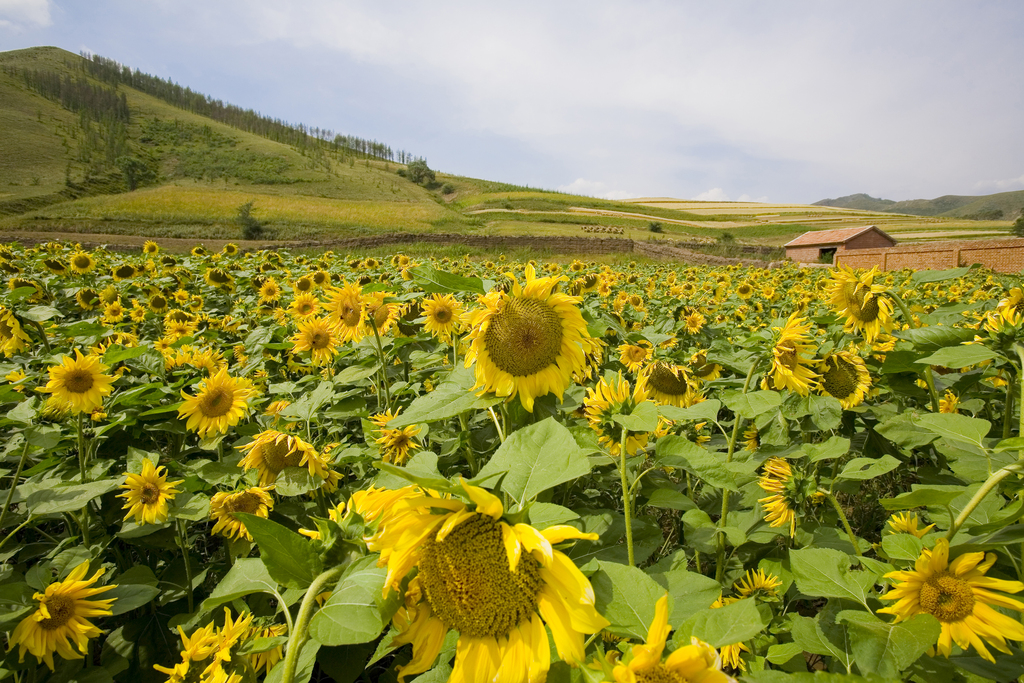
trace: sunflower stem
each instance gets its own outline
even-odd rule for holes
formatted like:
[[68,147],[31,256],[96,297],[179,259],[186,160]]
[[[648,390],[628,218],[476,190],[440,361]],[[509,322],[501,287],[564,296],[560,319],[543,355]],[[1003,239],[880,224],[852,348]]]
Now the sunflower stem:
[[1009,438],[1012,432],[1011,426],[1013,421],[1015,390],[1015,383],[1012,378],[1007,382],[1002,430],[1002,438],[1005,439]]
[[[935,386],[933,373],[930,365],[926,365],[923,373],[930,395],[932,407],[932,411],[936,413],[940,411],[939,400]],[[905,303],[899,295],[892,291],[885,292],[899,307],[907,325],[912,328],[919,327]]]
[[[725,566],[725,553],[726,539],[723,531],[717,535],[716,564],[716,580],[720,582],[724,580]],[[736,414],[732,432],[729,440],[726,461],[730,463],[734,455],[739,433],[743,420],[742,416]],[[722,494],[723,498],[719,526],[720,530],[727,526],[729,511],[729,492],[723,489]],[[742,390],[742,394],[747,394],[758,362],[753,362],[748,372]]]
[[858,539],[854,533],[843,510],[836,497],[830,492],[820,488],[819,487],[818,492],[824,495],[831,503],[838,515],[848,536],[857,556],[862,556]]
[[37,330],[42,341],[45,350],[47,354],[51,353],[51,347],[46,334],[45,330],[39,322],[32,320],[28,320]]
[[308,637],[308,629],[317,597],[328,583],[336,578],[346,569],[346,565],[339,565],[325,571],[315,578],[307,590],[304,597],[294,624],[294,629],[290,631],[284,661],[282,683],[293,683],[297,665],[298,657]]
[[194,613],[193,578],[185,525],[183,519],[176,519],[178,541],[183,555],[187,584],[186,593],[187,597],[189,614]]
[[504,443],[505,439],[505,435],[503,431],[493,407],[488,407],[488,411],[497,431],[501,443]]
[[627,466],[626,460],[627,456],[627,444],[628,430],[623,426],[620,447],[620,461],[619,465],[623,499],[628,562],[631,567],[635,566],[633,539],[631,523],[631,490],[628,483]]
[[380,335],[373,316],[370,316],[370,323],[373,330],[379,362],[381,366],[380,371],[381,386],[385,399],[385,406],[387,411],[391,411],[391,403],[390,390],[387,377],[387,365]]
[[[471,440],[467,438],[465,445],[466,460],[472,475],[474,478],[478,472],[478,463],[472,448]],[[458,416],[463,435],[469,436],[468,421],[464,412]]]
[[986,480],[960,513],[947,533],[946,538],[951,541],[956,534],[967,520],[972,512],[991,491],[996,488],[1003,479],[1013,474],[1024,471],[1024,458],[1020,458],[1015,462],[1008,465],[995,472]]
[[19,481],[22,470],[27,458],[29,443],[26,437],[25,442],[19,462],[12,480],[11,486],[3,508],[0,512],[0,530],[4,529],[4,524],[16,489]]
[[19,531],[29,524],[33,519],[30,515],[24,522],[13,530],[5,537],[0,541],[0,549]]
[[78,448],[78,454],[81,484],[86,483],[86,479],[87,457],[88,457],[87,448],[84,436],[84,411],[78,414],[77,426]]

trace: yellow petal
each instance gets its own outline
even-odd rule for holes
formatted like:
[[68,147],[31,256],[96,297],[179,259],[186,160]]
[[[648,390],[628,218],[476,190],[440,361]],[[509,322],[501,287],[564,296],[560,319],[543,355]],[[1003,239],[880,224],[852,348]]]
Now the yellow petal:
[[503,515],[503,507],[500,499],[485,489],[469,484],[465,479],[459,478],[463,487],[470,499],[477,506],[477,512],[487,515],[497,520]]

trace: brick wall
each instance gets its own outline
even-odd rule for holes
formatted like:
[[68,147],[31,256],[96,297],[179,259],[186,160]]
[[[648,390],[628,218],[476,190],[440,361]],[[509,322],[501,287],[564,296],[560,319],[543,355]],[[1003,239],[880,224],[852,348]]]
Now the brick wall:
[[822,246],[806,246],[804,247],[790,247],[786,248],[786,256],[794,261],[801,263],[812,263],[817,262]]
[[904,268],[923,269],[947,269],[976,263],[999,272],[1020,272],[1024,267],[1024,239],[1018,238],[970,241],[940,241],[892,247],[885,249],[861,249],[837,253],[837,264],[855,268],[868,268],[879,266],[881,270],[896,270]]
[[845,251],[863,249],[876,249],[889,248],[895,245],[892,239],[887,238],[876,230],[868,230],[848,240],[845,244],[839,245],[838,251]]

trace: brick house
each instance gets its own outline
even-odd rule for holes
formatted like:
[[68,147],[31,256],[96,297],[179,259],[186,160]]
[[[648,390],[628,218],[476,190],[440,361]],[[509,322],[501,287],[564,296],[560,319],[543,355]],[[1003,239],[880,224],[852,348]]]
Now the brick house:
[[829,257],[834,264],[836,254],[852,250],[889,248],[895,245],[896,241],[875,225],[807,232],[784,245],[787,258],[797,262],[810,263],[819,262],[824,257]]

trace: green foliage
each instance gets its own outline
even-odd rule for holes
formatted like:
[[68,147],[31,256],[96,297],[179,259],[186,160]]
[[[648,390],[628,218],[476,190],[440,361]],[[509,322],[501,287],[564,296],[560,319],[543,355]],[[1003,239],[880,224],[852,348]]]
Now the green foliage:
[[243,239],[250,240],[260,239],[263,235],[264,228],[260,221],[253,216],[252,212],[255,204],[255,200],[251,200],[238,207],[238,213],[236,218],[236,222],[241,228]]
[[425,185],[436,181],[436,174],[427,164],[426,160],[422,159],[418,159],[409,163],[406,170],[406,177],[413,182],[418,184]]
[[651,221],[648,225],[648,230],[653,233],[663,233],[663,227],[661,223],[656,221]]
[[1024,210],[1022,210],[1020,214],[1014,222],[1011,229],[1011,233],[1015,236],[1020,237],[1024,237]]

